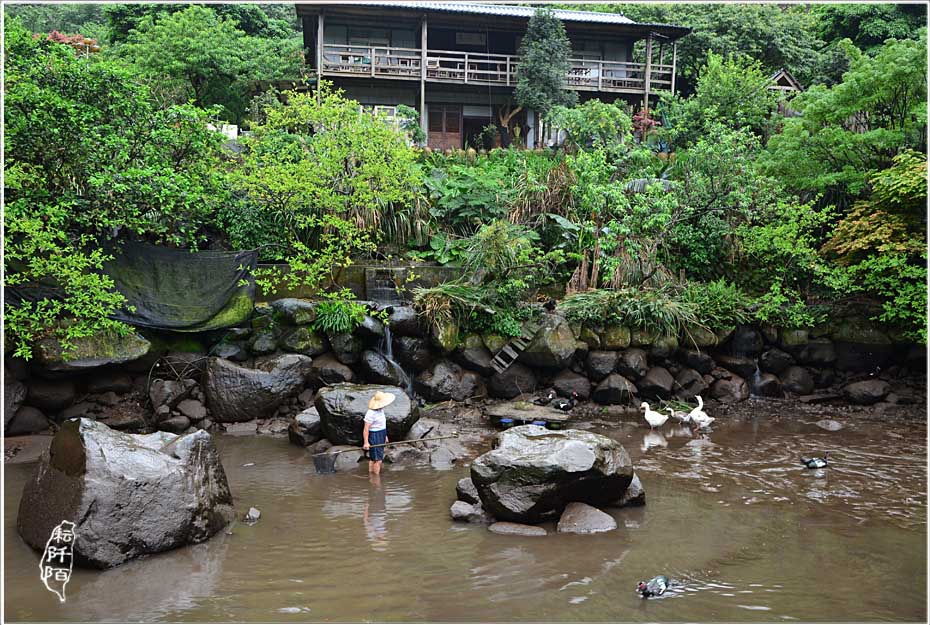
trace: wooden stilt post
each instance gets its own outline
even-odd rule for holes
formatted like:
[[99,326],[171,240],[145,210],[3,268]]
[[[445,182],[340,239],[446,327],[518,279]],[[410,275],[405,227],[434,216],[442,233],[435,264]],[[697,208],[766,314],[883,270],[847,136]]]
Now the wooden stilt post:
[[675,93],[676,77],[677,46],[677,41],[673,43],[672,69],[671,70],[671,91],[673,95]]
[[643,106],[648,109],[650,92],[652,56],[652,46],[653,42],[652,33],[650,32],[647,37],[646,50],[645,76],[644,87],[644,97]]
[[427,137],[427,146],[428,144],[428,125],[425,93],[425,89],[427,74],[427,40],[428,42],[427,19],[425,15],[421,19],[421,38],[420,61],[421,65],[420,80],[420,125],[423,132]]

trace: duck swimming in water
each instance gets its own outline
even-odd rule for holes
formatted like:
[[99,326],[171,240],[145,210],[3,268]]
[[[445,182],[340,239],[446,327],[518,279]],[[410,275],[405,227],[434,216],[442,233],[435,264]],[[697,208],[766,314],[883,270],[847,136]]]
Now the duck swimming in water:
[[828,457],[830,452],[825,452],[822,458],[820,457],[813,457],[809,458],[804,456],[799,457],[801,462],[807,469],[821,469],[828,466]]
[[670,582],[668,576],[660,575],[649,580],[648,582],[640,581],[637,586],[637,591],[645,598],[656,596],[661,596],[668,589]]
[[700,395],[697,395],[698,406],[688,413],[688,421],[693,424],[696,428],[701,429],[709,426],[716,419],[708,415],[703,409],[703,401]]

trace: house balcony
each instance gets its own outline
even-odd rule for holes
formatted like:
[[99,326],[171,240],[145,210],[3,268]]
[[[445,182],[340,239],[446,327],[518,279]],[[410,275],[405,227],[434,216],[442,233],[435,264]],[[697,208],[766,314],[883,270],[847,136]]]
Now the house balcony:
[[[417,48],[324,44],[321,51],[321,74],[325,76],[362,77],[482,86],[515,87],[520,57],[513,55],[491,54],[427,49],[425,55]],[[649,67],[647,80],[647,64],[641,63],[571,58],[566,78],[568,88],[579,91],[634,94],[672,89],[674,65],[652,63]]]

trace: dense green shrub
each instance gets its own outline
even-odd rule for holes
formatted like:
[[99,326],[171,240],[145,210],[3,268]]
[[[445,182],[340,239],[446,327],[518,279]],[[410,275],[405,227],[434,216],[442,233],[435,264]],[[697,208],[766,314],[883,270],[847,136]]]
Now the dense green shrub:
[[678,336],[686,332],[688,327],[700,325],[697,306],[669,288],[645,289],[591,290],[570,295],[560,302],[559,309],[570,321],[579,322],[595,327],[615,324],[646,331],[659,336]]
[[363,322],[368,310],[365,306],[351,299],[351,292],[345,291],[339,293],[331,294],[325,299],[317,303],[314,310],[315,316],[312,326],[314,330],[328,334],[341,334],[351,332]]
[[696,310],[696,315],[701,324],[715,331],[750,322],[753,317],[751,310],[753,304],[752,299],[737,286],[723,279],[708,283],[688,283],[681,293],[682,300],[692,303]]

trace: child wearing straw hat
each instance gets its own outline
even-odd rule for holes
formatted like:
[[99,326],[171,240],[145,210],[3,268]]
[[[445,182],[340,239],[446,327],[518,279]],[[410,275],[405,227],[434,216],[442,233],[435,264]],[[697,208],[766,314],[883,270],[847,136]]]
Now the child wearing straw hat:
[[373,475],[379,475],[384,457],[384,447],[373,447],[371,446],[389,443],[386,427],[386,416],[383,409],[395,400],[394,394],[377,391],[369,402],[367,411],[364,418],[363,443],[363,449],[368,450],[369,460],[369,473]]

